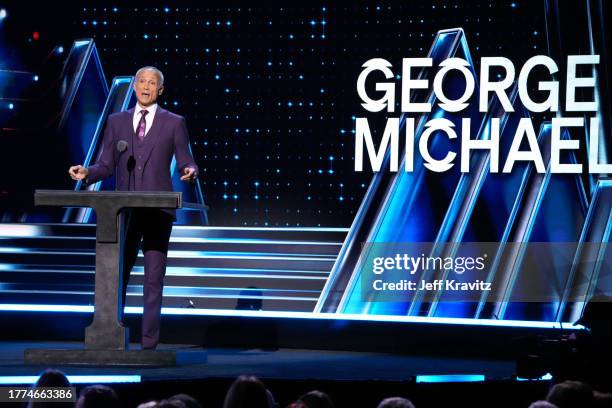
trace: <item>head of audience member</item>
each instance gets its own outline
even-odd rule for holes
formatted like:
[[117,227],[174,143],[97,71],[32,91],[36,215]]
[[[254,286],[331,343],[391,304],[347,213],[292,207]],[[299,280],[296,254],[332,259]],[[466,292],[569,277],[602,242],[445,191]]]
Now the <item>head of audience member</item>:
[[267,399],[268,397],[268,403],[269,407],[274,408],[279,408],[279,404],[276,401],[272,393],[269,389],[266,389]]
[[[54,369],[47,369],[41,373],[37,381],[33,386],[36,387],[70,387],[72,386],[65,374],[62,371]],[[72,408],[76,405],[72,402],[29,402],[26,408],[44,408],[48,407],[59,408]]]
[[603,393],[596,391],[595,390],[593,394],[594,398],[594,406],[597,408],[608,408],[612,407],[612,394],[608,393]]
[[155,408],[187,408],[187,407],[182,401],[178,400],[172,400],[168,399],[166,400],[162,400],[157,403],[154,407]]
[[546,400],[560,408],[590,408],[594,406],[594,398],[592,388],[587,384],[577,381],[564,381],[553,386],[549,392]]
[[271,406],[266,387],[257,377],[244,375],[237,378],[230,387],[226,395],[223,408],[271,408]]
[[387,398],[383,400],[379,403],[378,408],[415,408],[412,402],[406,398],[398,397],[390,397],[392,398]]
[[541,400],[537,401],[536,401],[530,404],[529,408],[558,408],[557,406],[547,401]]
[[309,408],[334,408],[334,405],[330,397],[325,393],[317,390],[313,390],[299,397],[298,401],[303,403]]
[[186,407],[187,408],[202,408],[201,404],[194,398],[189,395],[182,393],[180,393],[168,398],[168,401],[179,401],[183,403]]
[[85,388],[81,391],[76,404],[76,408],[94,408],[117,407],[120,405],[119,398],[113,389],[104,385],[93,385]]
[[41,373],[34,387],[72,387],[67,377],[62,371],[54,369],[47,369]]
[[300,401],[295,401],[288,405],[286,408],[307,408],[309,407],[302,402]]
[[158,402],[159,401],[151,400],[153,401],[148,401],[140,404],[135,408],[153,408],[157,406]]

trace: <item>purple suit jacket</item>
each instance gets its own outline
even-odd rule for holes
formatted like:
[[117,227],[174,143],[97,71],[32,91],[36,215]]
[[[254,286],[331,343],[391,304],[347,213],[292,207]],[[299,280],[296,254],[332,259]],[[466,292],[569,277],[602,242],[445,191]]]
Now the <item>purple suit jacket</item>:
[[[95,164],[88,168],[87,184],[91,184],[111,175],[116,171],[116,178],[117,190],[124,191],[173,191],[170,169],[173,155],[175,156],[178,170],[182,172],[185,167],[192,167],[198,170],[189,148],[189,138],[184,117],[172,113],[158,106],[152,125],[143,142],[139,155],[134,151],[133,146],[138,140],[133,128],[133,122],[134,108],[129,110],[112,114],[108,117],[103,138],[103,150]],[[128,159],[132,154],[136,160],[132,173],[131,181],[128,169]],[[117,146],[120,141],[126,141],[129,147],[123,152],[119,152]],[[175,211],[169,212],[174,215]]]

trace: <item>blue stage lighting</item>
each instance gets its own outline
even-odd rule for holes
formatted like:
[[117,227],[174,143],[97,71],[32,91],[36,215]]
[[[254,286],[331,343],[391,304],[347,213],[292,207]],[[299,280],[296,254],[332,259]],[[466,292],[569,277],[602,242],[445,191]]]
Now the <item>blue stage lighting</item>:
[[7,17],[7,13],[5,9],[0,9],[0,20],[2,20],[6,18]]
[[541,377],[533,379],[530,379],[518,377],[515,379],[518,381],[550,381],[554,378],[553,377],[549,372]]
[[[112,383],[134,383],[141,382],[141,375],[68,375],[67,377],[71,384],[89,384]],[[23,384],[34,384],[38,380],[39,376],[0,376],[0,384],[8,385]]]
[[486,376],[482,375],[471,375],[455,374],[450,375],[419,375],[415,378],[417,383],[446,383],[469,382],[484,382]]
[[[362,321],[421,323],[444,325],[449,324],[467,326],[502,327],[516,327],[558,330],[584,330],[584,327],[566,322],[551,322],[508,320],[430,317],[416,316],[382,315],[371,315],[336,313],[302,312],[267,311],[253,311],[218,309],[193,309],[162,307],[162,315],[190,315],[213,316],[230,316],[272,318],[285,318],[315,320],[339,320]],[[0,304],[0,312],[41,312],[45,313],[56,312],[81,313],[93,313],[94,306],[88,305],[44,305],[22,304]],[[126,314],[142,314],[142,307],[128,306],[124,309]]]

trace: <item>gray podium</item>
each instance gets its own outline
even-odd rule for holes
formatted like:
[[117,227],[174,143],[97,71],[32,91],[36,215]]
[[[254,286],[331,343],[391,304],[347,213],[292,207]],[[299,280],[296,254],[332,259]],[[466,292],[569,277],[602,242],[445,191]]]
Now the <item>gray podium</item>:
[[95,301],[93,322],[85,329],[85,349],[60,350],[56,349],[25,349],[24,358],[26,363],[33,364],[127,365],[176,365],[176,355],[174,351],[128,350],[129,341],[128,330],[120,321],[122,309],[120,291],[122,279],[121,227],[122,221],[121,210],[129,208],[149,208],[172,209],[182,208],[181,193],[169,192],[145,192],[36,190],[35,195],[35,204],[45,206],[90,207],[95,211],[97,219],[96,236]]

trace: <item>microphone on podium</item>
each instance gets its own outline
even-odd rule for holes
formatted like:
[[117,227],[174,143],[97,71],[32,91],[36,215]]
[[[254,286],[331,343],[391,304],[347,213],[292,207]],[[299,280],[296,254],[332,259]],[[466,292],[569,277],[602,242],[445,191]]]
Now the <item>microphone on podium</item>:
[[[128,191],[131,191],[132,173],[135,167],[136,161],[133,155],[133,154],[128,158],[127,165],[127,169],[129,174],[128,177],[129,177],[128,182]],[[129,147],[129,143],[127,141],[123,140],[119,140],[116,145],[116,147],[117,151],[121,154],[125,152],[128,148]]]
[[[116,147],[118,152],[121,153],[125,152],[129,146],[128,142],[124,140],[120,140],[119,142],[118,140]],[[133,170],[135,166],[135,159],[133,155],[132,155],[128,158],[127,167],[127,168],[129,172],[133,171]]]
[[128,143],[128,142],[124,140],[119,140],[121,141],[118,141],[116,146],[117,150],[119,153],[123,153],[126,149],[127,151]]

